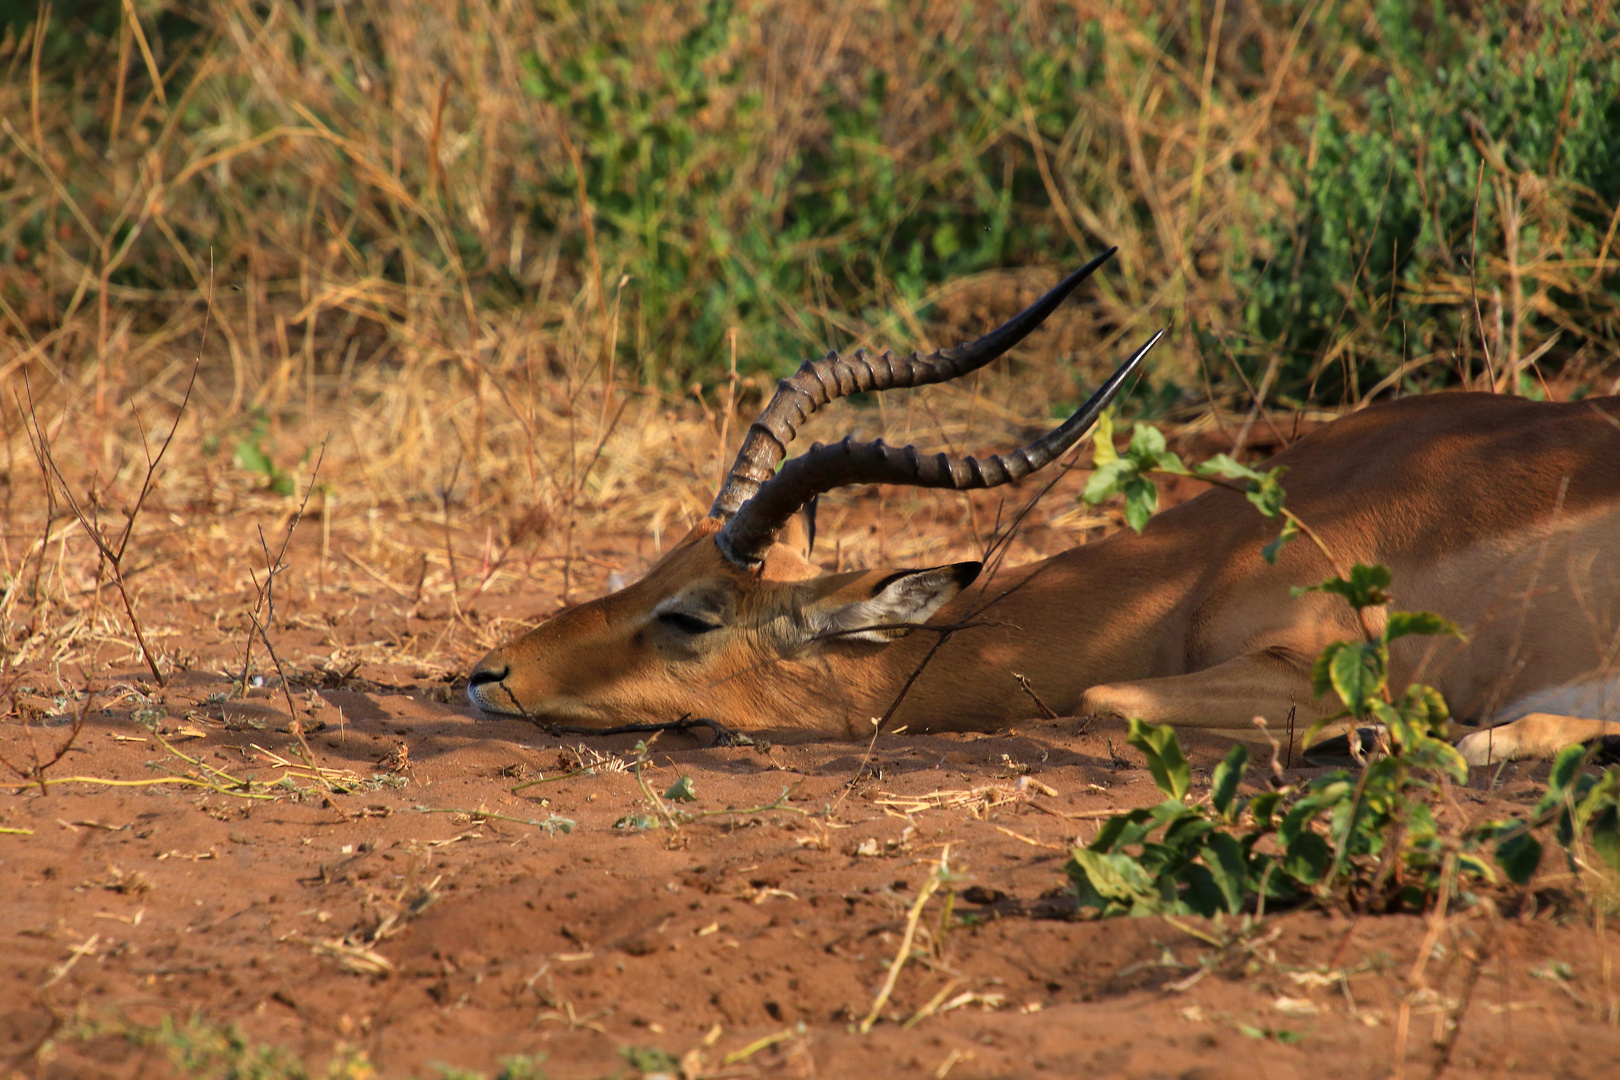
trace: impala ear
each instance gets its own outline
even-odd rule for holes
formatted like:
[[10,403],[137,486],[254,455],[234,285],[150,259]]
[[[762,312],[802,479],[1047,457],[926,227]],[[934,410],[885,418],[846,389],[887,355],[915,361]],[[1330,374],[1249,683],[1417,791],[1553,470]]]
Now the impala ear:
[[825,612],[818,621],[816,637],[886,643],[905,635],[915,625],[924,622],[977,578],[983,564],[977,562],[965,562],[935,568],[898,572],[880,580],[869,598],[840,606]]

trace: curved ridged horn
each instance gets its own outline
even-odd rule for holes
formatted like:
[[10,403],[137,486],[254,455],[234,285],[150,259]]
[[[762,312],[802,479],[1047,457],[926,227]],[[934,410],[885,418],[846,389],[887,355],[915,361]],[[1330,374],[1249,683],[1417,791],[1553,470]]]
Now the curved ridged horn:
[[874,358],[861,349],[848,358],[832,351],[824,359],[803,362],[794,375],[779,381],[776,392],[749,429],[731,469],[712,505],[709,516],[727,522],[775,475],[801,425],[824,404],[853,393],[915,387],[949,381],[979,369],[1006,352],[1039,326],[1079,284],[1118,250],[1112,246],[1073,273],[1013,319],[975,341],[924,356],[917,352],[902,358],[887,351]]
[[814,497],[838,487],[860,484],[883,484],[961,490],[995,487],[1021,479],[1050,463],[1078,442],[1117,394],[1144,357],[1166,331],[1155,332],[1066,422],[1023,448],[981,459],[970,456],[957,460],[944,453],[925,456],[910,445],[898,449],[878,440],[864,444],[849,437],[832,445],[816,444],[807,452],[787,462],[725,525],[715,539],[722,553],[734,564],[747,567],[757,564],[792,514]]

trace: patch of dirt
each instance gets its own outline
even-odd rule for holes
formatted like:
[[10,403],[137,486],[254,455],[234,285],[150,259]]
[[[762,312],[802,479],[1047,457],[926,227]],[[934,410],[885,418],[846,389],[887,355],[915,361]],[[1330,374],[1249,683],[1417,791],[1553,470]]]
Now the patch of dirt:
[[[659,736],[644,777],[655,793],[688,776],[698,796],[689,811],[738,810],[663,828],[624,827],[657,814],[630,771],[633,738],[558,739],[523,723],[479,720],[441,686],[298,691],[319,766],[358,779],[343,793],[312,780],[278,695],[227,705],[223,677],[186,675],[154,699],[95,702],[77,742],[48,775],[148,783],[141,788],[82,782],[21,790],[0,802],[0,870],[7,924],[0,959],[0,1048],[17,1076],[152,1075],[163,1054],[127,1056],[120,1041],[61,1037],[73,1019],[152,1025],[198,1012],[317,1064],[341,1047],[362,1049],[384,1076],[431,1075],[434,1061],[489,1072],[511,1054],[541,1055],[552,1078],[624,1076],[627,1048],[661,1048],[698,1076],[1386,1076],[1404,1042],[1409,1075],[1427,1075],[1448,1040],[1450,1075],[1610,1075],[1619,1050],[1610,969],[1620,938],[1537,898],[1498,896],[1515,917],[1458,914],[1438,929],[1422,916],[1362,917],[1309,909],[1268,916],[1254,927],[1160,920],[1075,921],[1063,893],[1065,844],[1092,836],[1102,812],[1157,802],[1156,788],[1120,732],[1042,720],[996,736],[892,736],[866,746],[807,741],[701,748],[707,734]],[[908,911],[947,847],[956,922],[942,930],[940,901],[926,907],[914,958],[869,1036],[857,1032],[898,948]],[[236,779],[290,777],[284,798],[262,802],[162,780],[197,771],[180,754]],[[17,762],[65,733],[52,723],[0,729],[0,752]],[[1460,791],[1459,806],[1480,814],[1527,796],[1538,770],[1526,769],[1495,796]],[[1188,752],[1204,780],[1225,747],[1194,738]],[[1433,949],[1420,977],[1411,974],[1422,946]]]

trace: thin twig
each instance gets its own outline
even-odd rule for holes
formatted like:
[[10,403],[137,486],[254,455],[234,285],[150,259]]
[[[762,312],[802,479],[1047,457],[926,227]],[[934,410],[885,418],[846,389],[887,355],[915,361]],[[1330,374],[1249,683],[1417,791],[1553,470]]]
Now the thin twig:
[[1476,324],[1492,393],[1498,392],[1494,367],[1487,340],[1477,290],[1476,250],[1479,200],[1485,162],[1482,156],[1480,161],[1476,183],[1470,239],[1470,254],[1469,263],[1471,296],[1476,318]]
[[0,762],[25,782],[38,784],[42,795],[48,794],[45,773],[61,761],[73,747],[82,730],[95,694],[87,681],[84,700],[74,718],[70,732],[48,761],[40,757],[30,729],[23,727],[28,736],[31,764],[26,767],[19,766],[0,753]]
[[119,594],[143,658],[160,688],[167,684],[148,643],[137,613],[123,567],[123,560],[137,520],[146,500],[153,489],[157,471],[175,436],[193,391],[200,366],[200,360],[195,362],[182,400],[170,430],[153,457],[143,437],[143,446],[147,453],[147,468],[134,504],[124,510],[126,522],[116,543],[109,541],[99,527],[99,515],[92,516],[83,509],[55,460],[50,444],[39,422],[30,382],[25,372],[24,382],[28,403],[24,427],[36,458],[61,487],[68,506],[96,547],[104,563],[110,570],[113,583]]

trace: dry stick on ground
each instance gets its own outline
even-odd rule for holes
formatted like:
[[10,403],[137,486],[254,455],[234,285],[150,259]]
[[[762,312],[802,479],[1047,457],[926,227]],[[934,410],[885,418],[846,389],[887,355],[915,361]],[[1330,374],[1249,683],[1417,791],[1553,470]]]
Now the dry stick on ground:
[[857,1026],[862,1035],[869,1033],[892,994],[902,968],[910,957],[912,943],[925,905],[932,895],[948,877],[949,843],[942,851],[934,871],[924,883],[908,914],[901,942],[894,959],[889,966],[887,977],[866,1017]]
[[1042,700],[1033,687],[1029,679],[1024,674],[1013,672],[1012,677],[1023,691],[1035,704],[1044,718],[1050,720],[1060,719],[1058,714]]
[[25,430],[34,453],[43,470],[60,485],[68,507],[97,548],[104,566],[110,569],[112,581],[119,594],[143,658],[159,687],[166,686],[166,681],[148,644],[135,608],[123,567],[123,560],[137,520],[146,500],[155,486],[156,473],[176,434],[196,382],[200,361],[194,363],[185,393],[170,430],[154,456],[142,430],[142,446],[147,458],[147,467],[138,493],[133,505],[124,509],[125,524],[117,540],[111,542],[101,530],[98,511],[88,514],[82,508],[56,463],[48,440],[39,423],[30,383],[25,376],[25,390],[28,399],[25,420]]

